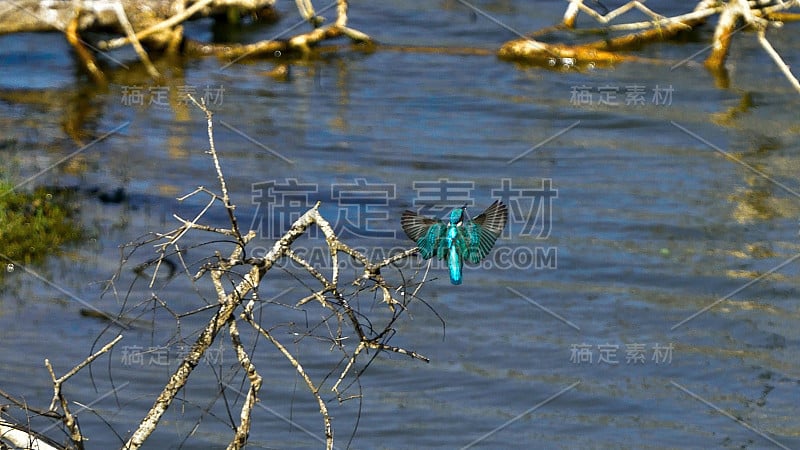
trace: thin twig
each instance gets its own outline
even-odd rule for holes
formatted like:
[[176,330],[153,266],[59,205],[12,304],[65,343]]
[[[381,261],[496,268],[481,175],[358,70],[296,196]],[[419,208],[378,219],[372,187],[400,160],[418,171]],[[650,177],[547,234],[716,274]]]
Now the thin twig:
[[84,448],[83,444],[86,439],[82,434],[76,418],[71,412],[69,408],[69,404],[63,393],[62,388],[63,383],[103,354],[107,352],[118,342],[122,339],[122,334],[118,336],[99,350],[74,367],[63,376],[56,378],[55,372],[49,360],[45,358],[45,365],[50,373],[53,385],[54,393],[50,406],[50,411],[55,411],[57,402],[63,411],[62,421],[70,434],[70,438],[74,445],[80,450]]
[[117,16],[117,20],[125,32],[135,51],[144,65],[151,77],[160,79],[161,75],[152,63],[147,53],[139,41],[123,7],[121,0],[119,0],[114,3],[114,10]]
[[319,394],[319,389],[314,383],[294,356],[270,333],[255,322],[250,311],[246,311],[240,316],[245,320],[257,331],[266,338],[279,350],[295,369],[300,377],[304,380],[309,390],[317,401],[323,419],[326,442],[326,450],[333,450],[333,431],[330,416],[328,412],[327,405]]
[[796,76],[791,71],[788,65],[786,64],[778,53],[772,46],[765,36],[766,32],[765,28],[758,31],[758,38],[759,42],[781,71],[799,94],[800,92],[800,82]]
[[121,38],[112,39],[104,43],[100,43],[98,47],[102,49],[114,49],[130,43],[132,39],[141,40],[164,29],[171,28],[183,22],[213,2],[215,0],[200,0],[185,10],[165,20],[136,33],[132,36]]

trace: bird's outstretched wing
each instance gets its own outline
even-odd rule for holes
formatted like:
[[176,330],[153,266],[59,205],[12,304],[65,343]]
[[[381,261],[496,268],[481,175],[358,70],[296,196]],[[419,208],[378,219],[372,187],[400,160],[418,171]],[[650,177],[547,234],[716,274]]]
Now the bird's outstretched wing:
[[471,263],[476,264],[482,260],[491,250],[497,239],[502,233],[507,223],[508,213],[507,207],[501,201],[496,201],[482,213],[471,220],[466,221],[463,226],[465,238],[467,242],[467,249],[466,260]]
[[433,219],[422,216],[412,211],[407,210],[402,214],[401,221],[401,226],[408,237],[414,241],[420,249],[420,254],[425,260],[437,255],[442,259],[445,252],[439,251],[439,247],[446,232],[446,226],[441,220]]

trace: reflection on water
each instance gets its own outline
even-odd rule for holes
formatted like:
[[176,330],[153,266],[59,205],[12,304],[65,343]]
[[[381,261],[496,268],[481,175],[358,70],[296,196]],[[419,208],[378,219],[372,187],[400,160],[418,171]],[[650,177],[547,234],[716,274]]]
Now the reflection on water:
[[[585,73],[519,68],[488,57],[387,52],[349,53],[290,64],[287,78],[265,76],[274,63],[255,60],[219,71],[219,61],[203,60],[158,69],[172,75],[156,85],[135,71],[112,71],[107,91],[95,91],[56,71],[57,88],[22,90],[0,76],[0,118],[4,131],[2,153],[20,179],[56,165],[32,184],[76,187],[82,194],[82,220],[99,237],[35,270],[70,293],[71,297],[18,270],[7,277],[0,315],[2,389],[43,405],[49,401],[48,380],[40,362],[47,357],[63,370],[82,359],[106,323],[81,316],[79,299],[103,311],[118,311],[134,272],[121,273],[110,291],[107,284],[120,260],[119,246],[150,232],[177,227],[172,214],[190,218],[206,205],[196,196],[180,203],[174,198],[217,182],[208,160],[205,119],[180,96],[188,90],[207,97],[215,113],[215,139],[242,226],[262,226],[254,246],[267,250],[293,213],[276,207],[275,186],[307,186],[288,199],[293,212],[321,200],[323,213],[345,233],[347,243],[378,257],[409,246],[398,225],[402,210],[421,206],[427,184],[445,180],[467,184],[459,200],[484,209],[505,188],[533,191],[548,182],[558,193],[548,214],[520,192],[507,231],[484,267],[467,269],[464,286],[451,287],[444,268],[433,264],[421,295],[445,322],[420,304],[398,328],[394,343],[431,357],[430,365],[390,355],[377,357],[361,380],[364,398],[353,448],[460,447],[507,423],[480,444],[492,448],[544,447],[617,448],[635,439],[652,448],[721,447],[764,448],[774,444],[759,432],[789,448],[798,447],[796,405],[800,357],[798,353],[797,262],[799,213],[797,99],[780,75],[741,61],[761,59],[757,46],[743,38],[730,89],[718,90],[712,76],[695,67],[669,68],[628,65]],[[321,436],[317,407],[295,382],[293,369],[267,350],[257,364],[268,378],[251,442],[253,446],[299,448],[318,446],[315,439],[285,424],[280,414]],[[119,393],[121,407],[108,398],[98,403],[118,430],[129,430],[141,417],[177,362],[171,357],[162,364],[125,365],[121,350],[110,357],[115,384],[131,382]],[[214,298],[210,286],[179,281],[159,290],[140,281],[129,299],[146,304],[153,290],[176,312],[199,308]],[[576,104],[573,94],[579,85],[591,92],[644,85],[649,99],[655,86],[671,86],[671,103]],[[170,341],[176,320],[161,310],[125,334],[125,349],[158,347]],[[453,22],[436,31],[401,21],[373,34],[438,36],[484,45],[490,29],[464,39],[469,26],[453,8]],[[359,414],[355,400],[339,405],[331,401],[338,442],[343,448]],[[187,401],[203,405],[216,391],[216,376],[211,363],[198,373]],[[187,445],[220,446],[229,430],[205,419]],[[81,417],[98,447],[119,446],[107,428],[87,415]],[[99,397],[85,378],[70,385],[76,401],[88,403]],[[700,49],[701,43],[659,49],[659,56],[679,60]],[[187,403],[170,411],[169,423],[180,424],[201,414]],[[326,349],[314,349],[308,371],[320,374],[329,369]],[[191,248],[182,257],[190,265],[212,255],[216,246]],[[189,336],[207,317],[189,316],[180,325]],[[274,296],[297,283],[275,272]],[[169,426],[155,438],[170,447],[180,442]],[[93,374],[100,393],[111,388],[105,368]],[[226,225],[225,212],[213,209],[206,218],[216,226]],[[133,267],[155,256],[138,252],[130,257]],[[715,406],[750,425],[757,433],[722,415]],[[365,196],[357,187],[380,187],[378,196]],[[119,202],[102,202],[101,194],[112,195],[122,189]],[[303,243],[312,252],[321,236]],[[181,440],[190,430],[176,424]],[[293,303],[300,290],[279,302]],[[419,267],[400,267],[408,275]]]

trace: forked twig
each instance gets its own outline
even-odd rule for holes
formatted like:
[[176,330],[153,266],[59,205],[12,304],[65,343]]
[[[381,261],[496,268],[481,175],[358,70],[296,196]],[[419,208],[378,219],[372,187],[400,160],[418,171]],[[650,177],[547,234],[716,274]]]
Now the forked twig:
[[57,402],[63,411],[62,420],[70,434],[71,441],[76,445],[78,449],[83,449],[83,444],[86,439],[82,434],[76,419],[69,409],[69,405],[63,393],[62,388],[63,383],[103,354],[107,352],[117,343],[122,339],[123,335],[118,335],[117,337],[62,376],[57,378],[49,359],[45,359],[45,364],[51,376],[54,392],[49,409],[51,411],[55,411]]
[[[192,230],[216,233],[237,240],[226,258],[218,252],[192,278],[193,282],[208,272],[217,297],[216,312],[206,325],[147,414],[125,444],[127,450],[138,449],[155,429],[164,413],[170,405],[223,327],[227,326],[237,358],[250,383],[229,449],[243,448],[250,431],[252,410],[257,400],[262,381],[240,337],[237,321],[242,320],[270,342],[289,362],[302,379],[317,402],[323,418],[327,449],[333,448],[333,424],[326,405],[320,394],[323,382],[315,382],[304,369],[299,359],[253,316],[258,290],[268,272],[284,259],[291,260],[320,284],[319,288],[298,302],[298,306],[315,298],[321,307],[329,311],[319,323],[327,326],[334,346],[347,355],[348,363],[333,389],[338,393],[339,385],[364,349],[394,352],[427,362],[427,358],[415,352],[387,344],[395,331],[393,325],[407,309],[408,303],[415,298],[421,284],[414,289],[414,295],[405,295],[399,300],[392,298],[392,291],[409,290],[407,286],[389,286],[380,270],[415,254],[419,249],[410,249],[375,263],[339,239],[331,225],[319,212],[319,202],[298,218],[262,257],[244,257],[247,245],[257,236],[253,229],[243,236],[238,227],[235,212],[214,143],[212,114],[203,103],[190,99],[206,114],[210,154],[216,171],[220,189],[219,195],[201,186],[185,197],[207,194],[209,201],[190,221],[176,216],[181,226],[158,237],[165,242],[156,247],[162,252],[170,246],[176,246]],[[369,289],[381,291],[392,313],[385,327],[378,327],[351,304],[343,290],[339,265],[339,253],[344,253],[363,266],[363,272],[357,275],[350,285],[356,286],[356,293]],[[308,232],[312,226],[322,231],[332,264],[329,274],[311,264],[292,249],[295,241]],[[225,207],[231,228],[222,228],[202,223],[204,216],[218,200]],[[359,340],[356,351],[349,356],[341,343],[351,335]],[[248,268],[243,275],[234,274],[231,269],[239,266]],[[334,332],[328,320],[338,322]],[[235,314],[241,307],[242,313]]]

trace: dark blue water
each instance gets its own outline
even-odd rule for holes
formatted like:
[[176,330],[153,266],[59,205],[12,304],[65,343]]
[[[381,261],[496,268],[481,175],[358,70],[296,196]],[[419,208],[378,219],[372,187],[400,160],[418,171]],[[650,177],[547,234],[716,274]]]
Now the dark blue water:
[[[251,61],[222,69],[215,58],[190,62],[159,87],[135,74],[116,73],[109,91],[86,98],[59,35],[3,37],[0,115],[4,138],[16,144],[1,151],[20,180],[82,148],[65,130],[69,110],[84,108],[84,143],[122,126],[119,132],[89,147],[31,183],[75,187],[82,193],[81,220],[95,237],[42,266],[6,273],[0,305],[0,388],[45,406],[52,393],[43,360],[48,357],[62,374],[119,331],[77,313],[87,306],[142,315],[111,356],[93,368],[94,387],[84,371],[68,384],[70,399],[88,405],[123,435],[134,429],[211,312],[182,317],[179,328],[173,316],[217,301],[207,277],[193,284],[184,275],[150,288],[126,267],[116,276],[121,246],[151,232],[177,228],[173,213],[189,219],[208,203],[204,196],[175,201],[200,185],[216,190],[203,116],[175,94],[188,86],[213,100],[216,144],[242,227],[261,227],[252,252],[267,250],[296,213],[323,200],[321,210],[350,244],[376,257],[412,245],[399,229],[400,213],[429,201],[470,205],[474,215],[500,197],[511,207],[509,228],[481,268],[466,268],[463,286],[451,287],[444,269],[434,263],[420,295],[436,312],[414,301],[391,343],[430,357],[430,365],[395,354],[380,355],[347,394],[364,397],[338,404],[327,379],[322,393],[334,418],[335,446],[361,448],[800,448],[797,414],[799,377],[798,241],[798,97],[750,33],[737,34],[730,60],[730,87],[722,90],[697,59],[671,70],[672,64],[704,49],[713,29],[698,31],[696,42],[648,47],[642,56],[668,60],[668,64],[632,64],[585,72],[522,67],[489,57],[378,50],[369,54],[347,51],[293,64],[287,81],[264,76],[274,61]],[[349,24],[388,44],[474,46],[493,50],[515,35],[454,1],[432,4],[353,2]],[[210,361],[201,364],[147,448],[220,448],[231,436],[224,402],[215,395],[224,383],[231,401],[243,387],[233,373],[237,364],[226,333]],[[321,448],[322,422],[315,402],[282,356],[261,339],[254,360],[265,381],[249,440],[251,448]],[[301,312],[286,307],[309,293],[289,272],[275,269],[262,286],[263,321],[298,354],[305,369],[319,381],[340,361],[328,342],[307,338],[293,344],[290,323],[318,323],[323,312],[311,302]],[[526,32],[555,23],[563,12],[563,2],[494,2],[476,5],[512,28]],[[107,425],[85,409],[79,417],[93,449],[120,446]],[[769,37],[788,63],[798,59],[793,23]],[[135,104],[128,95],[134,87],[168,91],[164,104]],[[231,246],[217,244],[190,248],[183,258],[189,266]],[[357,305],[377,322],[386,318],[385,306],[364,292]],[[243,36],[252,40],[271,37],[294,21],[289,4],[284,21]],[[127,194],[121,203],[103,203],[92,190],[112,192],[119,187]],[[319,234],[300,243],[316,259],[324,242]],[[226,214],[217,207],[205,215],[204,222],[225,227]],[[155,256],[149,243],[130,257],[132,266]],[[183,238],[186,246],[202,244],[213,236],[197,232]],[[401,268],[405,277],[426,266],[417,261]],[[667,15],[678,11],[656,1],[648,6]],[[153,309],[153,294],[164,303]]]

